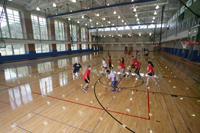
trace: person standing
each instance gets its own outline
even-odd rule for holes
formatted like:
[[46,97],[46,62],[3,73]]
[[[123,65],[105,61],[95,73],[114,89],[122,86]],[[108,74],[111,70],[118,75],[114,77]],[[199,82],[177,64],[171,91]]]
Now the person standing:
[[126,74],[125,71],[125,67],[123,63],[122,63],[120,59],[118,59],[118,61],[120,68],[121,78],[120,78],[121,80],[124,75],[126,75],[128,79],[129,75]]
[[83,78],[86,83],[84,87],[84,88],[81,89],[85,92],[87,92],[85,89],[89,90],[89,87],[88,86],[90,82],[90,72],[92,68],[91,66],[88,66],[88,69],[86,70],[84,75]]
[[131,52],[129,49],[128,56],[130,56]]
[[111,56],[109,56],[109,66],[110,70],[113,69],[111,61]]
[[108,70],[107,69],[107,65],[104,58],[102,58],[102,75],[104,73],[104,69]]
[[148,66],[147,79],[147,83],[144,85],[148,86],[149,81],[149,77],[151,77],[154,81],[156,86],[158,83],[153,76],[154,76],[154,72],[153,67],[154,67],[151,61],[148,62]]
[[145,53],[146,56],[148,56],[148,50],[146,50]]
[[109,49],[108,51],[108,57],[110,54]]
[[139,76],[137,77],[140,78],[141,76],[139,73],[140,68],[141,64],[139,61],[138,62],[136,58],[134,64],[136,67],[135,73]]
[[122,61],[121,61],[124,65],[124,58],[122,56]]
[[[117,92],[119,92],[120,88],[118,87],[117,86],[118,80],[118,76],[114,73],[111,71],[111,72],[108,70],[106,71],[108,75],[108,81],[106,85],[108,85],[108,83],[109,83],[111,78],[112,78],[111,87],[113,87],[113,90],[111,91],[116,91],[116,87],[117,88]],[[107,91],[107,87],[105,90]]]
[[81,79],[80,75],[80,71],[82,67],[78,60],[77,59],[77,63],[74,64],[72,68],[73,74],[76,78],[76,75],[74,74],[78,73],[78,74]]
[[133,55],[132,58],[132,68],[135,68],[134,61],[135,63],[135,59]]

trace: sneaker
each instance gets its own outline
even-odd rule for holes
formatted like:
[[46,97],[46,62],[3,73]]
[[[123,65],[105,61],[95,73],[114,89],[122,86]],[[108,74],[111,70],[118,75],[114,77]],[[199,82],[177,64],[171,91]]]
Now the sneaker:
[[126,77],[126,75],[123,75],[123,77]]
[[129,73],[127,76],[128,79],[129,75]]
[[156,82],[155,85],[158,85],[158,82]]
[[147,82],[145,85],[146,86],[148,86]]
[[88,92],[83,88],[81,89],[85,92]]
[[120,90],[120,88],[117,88],[117,92],[121,91]]
[[116,91],[116,89],[111,90],[114,91]]
[[141,78],[141,76],[138,76],[138,78]]
[[87,90],[89,90],[89,87],[86,87]]
[[122,79],[121,76],[120,79]]

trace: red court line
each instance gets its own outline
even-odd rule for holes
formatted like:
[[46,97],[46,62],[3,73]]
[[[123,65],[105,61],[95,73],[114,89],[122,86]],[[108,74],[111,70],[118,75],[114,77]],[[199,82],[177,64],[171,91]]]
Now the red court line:
[[[80,105],[92,108],[101,110],[105,110],[102,108],[96,107],[88,105],[75,102],[63,99],[51,96],[47,95],[46,96],[48,97],[59,100],[71,103]],[[115,111],[109,110],[106,111],[118,114],[122,114],[122,115],[134,117],[147,120],[150,120],[150,117],[148,113],[149,118],[146,118],[133,115],[123,113]],[[41,93],[33,92],[32,93],[39,95],[41,95]],[[151,110],[149,109],[148,109],[149,111]],[[149,102],[149,99],[148,100]]]
[[160,121],[157,120],[155,121],[160,123]]
[[8,87],[12,87],[10,86],[8,86],[6,85],[0,84],[0,85]]

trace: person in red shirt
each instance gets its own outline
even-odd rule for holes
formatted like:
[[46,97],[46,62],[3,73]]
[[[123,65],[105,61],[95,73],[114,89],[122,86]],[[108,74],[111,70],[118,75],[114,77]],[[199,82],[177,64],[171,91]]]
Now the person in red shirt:
[[90,81],[90,77],[88,76],[90,76],[90,72],[92,68],[90,67],[92,66],[88,66],[88,69],[86,70],[84,75],[83,78],[86,83],[84,87],[84,88],[81,89],[85,92],[86,92],[85,87],[88,91],[89,90],[88,86]]
[[108,55],[110,55],[109,49],[108,51]]
[[123,63],[122,63],[120,59],[118,59],[118,61],[120,68],[121,78],[119,79],[123,79],[122,78],[125,74],[127,78],[130,76],[126,74],[125,71],[125,67]]
[[149,77],[151,77],[154,81],[156,86],[158,83],[153,76],[154,76],[154,72],[153,67],[154,67],[151,61],[149,61],[148,64],[149,65],[148,68],[147,79],[147,83],[144,85],[148,86],[149,81]]
[[109,56],[109,66],[110,70],[113,69],[111,61],[111,56]]
[[136,58],[138,54],[138,50],[136,50]]
[[128,55],[130,55],[131,51],[130,52],[129,50]]
[[137,74],[139,78],[141,77],[139,73],[140,68],[141,64],[139,61],[137,61],[136,57],[135,60],[134,64],[136,67],[135,73]]
[[135,68],[134,61],[135,63],[135,59],[133,55],[132,58],[132,68]]

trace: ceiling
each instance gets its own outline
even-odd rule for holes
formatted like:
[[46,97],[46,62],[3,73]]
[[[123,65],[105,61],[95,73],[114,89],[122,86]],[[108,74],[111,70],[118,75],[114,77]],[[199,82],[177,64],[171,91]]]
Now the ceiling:
[[[137,18],[138,18],[140,23],[152,23],[153,17],[155,17],[154,22],[157,23],[161,23],[161,14],[162,6],[165,5],[164,18],[164,23],[168,23],[167,22],[173,15],[177,10],[178,0],[155,0],[155,1],[136,4],[117,7],[108,8],[91,11],[74,14],[60,16],[65,19],[71,18],[71,21],[78,22],[79,20],[80,25],[86,25],[90,27],[92,26],[97,27],[102,26],[115,25],[134,24],[138,23]],[[40,12],[45,12],[46,9],[46,16],[53,15],[59,14],[61,13],[72,12],[78,10],[85,9],[96,7],[105,6],[105,0],[13,0],[10,2],[13,2],[23,6],[25,10],[34,10],[38,7],[40,8]],[[110,4],[110,5],[118,3],[130,2],[133,0],[106,0],[106,4]],[[55,3],[57,7],[53,7],[53,3]],[[157,4],[159,7],[159,9],[156,9]],[[115,10],[116,14],[112,14]],[[157,15],[153,15],[156,11]],[[138,16],[136,18],[136,12]],[[91,18],[92,22],[89,22]],[[136,9],[136,11],[133,10]],[[99,14],[99,16],[96,15]],[[84,18],[81,17],[84,16]],[[105,20],[102,19],[105,18]]]

